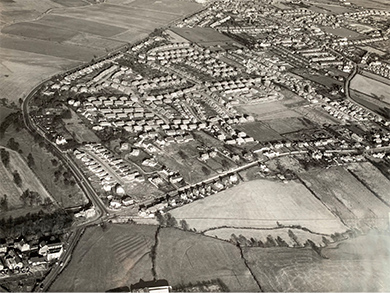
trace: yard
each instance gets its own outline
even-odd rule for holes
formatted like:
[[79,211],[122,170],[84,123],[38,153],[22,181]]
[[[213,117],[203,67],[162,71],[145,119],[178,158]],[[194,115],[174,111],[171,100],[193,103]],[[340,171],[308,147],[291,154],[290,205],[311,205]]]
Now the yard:
[[226,226],[238,228],[246,227],[263,228],[273,228],[278,227],[278,224],[287,226],[294,225],[299,225],[312,231],[327,234],[331,234],[337,232],[342,232],[347,229],[319,200],[315,198],[305,186],[299,182],[291,181],[287,184],[278,181],[262,180],[253,180],[239,185],[219,193],[175,209],[170,212],[178,221],[185,219],[191,228],[196,228],[199,232],[212,228]]

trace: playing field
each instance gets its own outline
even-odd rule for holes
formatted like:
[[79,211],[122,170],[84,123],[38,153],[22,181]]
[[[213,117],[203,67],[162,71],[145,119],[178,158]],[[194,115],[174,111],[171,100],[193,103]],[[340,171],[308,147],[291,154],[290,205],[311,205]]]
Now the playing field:
[[193,233],[171,228],[164,228],[160,231],[158,239],[159,243],[157,249],[156,267],[157,277],[160,279],[166,279],[170,285],[175,286],[182,284],[201,282],[219,278],[228,288],[231,292],[258,292],[259,288],[241,258],[239,249],[230,243]]
[[324,170],[317,170],[299,174],[300,177],[312,191],[333,213],[337,215],[351,228],[355,227],[363,229],[376,227],[384,229],[388,228],[388,222],[390,209],[358,180],[346,170],[341,167],[334,167]]
[[248,248],[244,254],[253,272],[261,284],[264,291],[269,292],[290,292],[294,291],[305,292],[367,292],[390,291],[390,261],[389,256],[390,240],[388,235],[376,235],[372,233],[366,236],[333,244],[322,250],[322,254],[329,259],[324,259],[310,249],[278,248]]
[[149,253],[151,248],[154,243],[154,236],[157,228],[156,226],[121,224],[108,224],[105,229],[97,226],[91,227],[86,230],[72,255],[72,259],[67,267],[59,276],[50,288],[50,291],[73,292],[103,292],[117,287],[126,286],[139,282],[141,278],[146,281],[151,281],[153,277],[151,272],[152,264]]
[[229,226],[230,227],[247,227],[270,228],[277,227],[277,221],[282,225],[300,225],[313,231],[328,234],[345,231],[346,227],[318,200],[301,183],[292,181],[286,184],[279,181],[261,180],[256,180],[245,182],[239,185],[206,198],[173,210],[170,213],[178,220],[185,219],[191,228],[195,228],[200,231],[215,227]]

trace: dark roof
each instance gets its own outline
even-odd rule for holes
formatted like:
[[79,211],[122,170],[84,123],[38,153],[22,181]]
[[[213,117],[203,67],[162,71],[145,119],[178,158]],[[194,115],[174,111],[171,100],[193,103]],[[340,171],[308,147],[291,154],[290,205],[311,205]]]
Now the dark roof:
[[144,288],[157,287],[163,286],[167,286],[169,285],[167,280],[163,279],[150,281],[145,281],[141,279],[140,280],[138,283],[134,284],[131,285],[131,291]]
[[119,287],[105,291],[108,292],[130,292],[130,288],[127,286],[122,286],[124,287]]

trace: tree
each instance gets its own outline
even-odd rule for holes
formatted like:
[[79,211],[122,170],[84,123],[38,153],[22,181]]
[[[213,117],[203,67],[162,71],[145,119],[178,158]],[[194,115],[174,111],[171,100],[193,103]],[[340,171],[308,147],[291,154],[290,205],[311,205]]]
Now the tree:
[[2,148],[0,151],[0,154],[2,162],[6,168],[7,166],[8,168],[10,160],[10,156],[8,151]]
[[186,219],[185,221],[184,219],[180,221],[180,225],[181,227],[184,231],[188,231],[189,230],[189,226],[187,222],[186,223]]
[[289,229],[288,232],[289,237],[294,241],[294,245],[295,247],[300,246],[301,246],[299,242],[297,237],[292,230]]
[[13,179],[15,184],[19,187],[21,187],[22,183],[22,179],[19,173],[17,172],[19,171],[14,171],[13,174]]
[[7,146],[13,150],[18,151],[19,149],[19,143],[16,141],[15,140],[12,136],[8,141]]
[[169,227],[176,227],[178,226],[177,221],[170,213],[167,213],[166,216],[166,225]]
[[157,211],[155,215],[160,226],[165,226],[166,224],[166,220],[164,216],[162,215],[160,211]]
[[8,199],[6,194],[5,193],[0,202],[0,209],[3,211],[7,211],[8,209]]
[[33,168],[35,166],[35,162],[32,154],[30,152],[29,155],[27,157],[27,163],[30,168]]

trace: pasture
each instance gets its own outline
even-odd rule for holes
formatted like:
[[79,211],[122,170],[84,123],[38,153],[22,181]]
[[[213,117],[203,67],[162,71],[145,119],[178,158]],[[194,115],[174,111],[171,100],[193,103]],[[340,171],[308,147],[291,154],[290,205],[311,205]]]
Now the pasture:
[[338,243],[331,244],[329,247],[322,249],[321,253],[329,259],[324,259],[312,250],[308,248],[297,249],[293,248],[248,248],[244,254],[250,267],[262,286],[263,291],[291,292],[295,291],[304,292],[373,292],[390,290],[390,263],[389,254],[390,240],[388,235],[376,235],[372,233],[367,236],[363,236]]
[[351,89],[361,92],[367,95],[385,103],[390,104],[390,85],[366,76],[358,74],[352,80],[350,85]]
[[352,164],[348,165],[347,169],[351,172],[370,190],[376,195],[384,202],[390,206],[390,183],[384,175],[373,165],[369,162],[363,162],[365,163]]
[[291,181],[287,184],[278,181],[262,180],[255,180],[244,183],[203,199],[172,210],[171,213],[178,221],[185,219],[191,228],[195,228],[199,231],[203,231],[212,228],[226,226],[238,228],[248,227],[259,228],[273,228],[278,227],[278,224],[287,226],[294,225],[299,225],[308,229],[314,232],[329,234],[345,231],[347,229],[319,200],[315,198],[305,186],[299,182]]
[[374,228],[387,229],[390,209],[358,180],[346,170],[341,167],[334,167],[324,170],[315,170],[308,172],[299,174],[299,176],[305,183],[308,188],[322,201],[325,206],[341,219],[345,224],[351,228],[359,228],[364,230],[370,228]]
[[157,226],[121,224],[107,224],[105,228],[97,226],[87,228],[75,249],[70,262],[63,272],[58,277],[50,288],[50,291],[75,292],[103,292],[117,287],[126,286],[136,283],[141,279],[148,281],[154,279],[151,272],[152,266],[151,258],[149,254],[154,243],[154,237]]
[[158,240],[156,263],[156,271],[158,279],[165,279],[173,286],[210,280],[219,278],[232,292],[258,292],[259,288],[240,255],[239,249],[230,243],[193,233],[171,228],[162,228],[159,233]]

